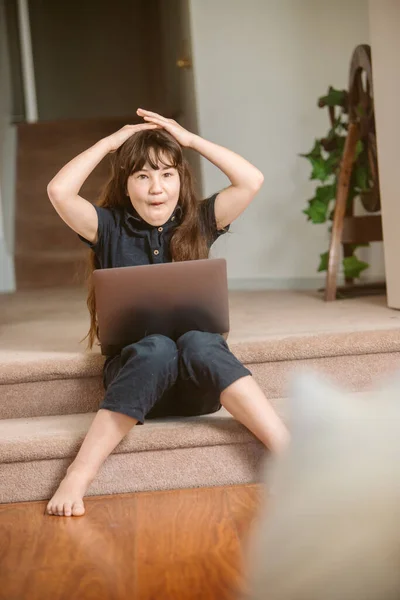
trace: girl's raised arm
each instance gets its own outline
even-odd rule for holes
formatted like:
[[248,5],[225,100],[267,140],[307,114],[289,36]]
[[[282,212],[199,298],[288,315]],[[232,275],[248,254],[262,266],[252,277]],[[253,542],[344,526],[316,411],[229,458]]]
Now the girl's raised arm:
[[96,211],[92,204],[79,195],[82,185],[93,170],[108,153],[114,151],[126,141],[133,134],[144,129],[155,129],[158,125],[150,124],[141,124],[137,125],[127,125],[113,134],[102,139],[67,163],[48,184],[47,189],[48,196],[58,214],[71,229],[93,243],[97,242],[98,219]]
[[215,202],[215,216],[218,229],[223,229],[234,221],[246,208],[262,186],[264,179],[262,172],[241,156],[226,148],[216,144],[187,131],[175,121],[149,111],[138,109],[137,114],[149,123],[157,124],[173,135],[180,144],[195,150],[215,165],[229,178],[231,185],[219,193]]

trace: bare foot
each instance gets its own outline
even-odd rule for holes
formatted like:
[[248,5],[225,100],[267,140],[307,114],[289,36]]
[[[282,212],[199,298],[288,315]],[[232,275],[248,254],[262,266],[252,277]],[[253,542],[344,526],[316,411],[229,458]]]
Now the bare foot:
[[83,497],[88,487],[92,480],[88,475],[81,471],[75,470],[67,470],[67,473],[54,495],[48,503],[46,510],[49,515],[64,516],[82,516],[85,512]]

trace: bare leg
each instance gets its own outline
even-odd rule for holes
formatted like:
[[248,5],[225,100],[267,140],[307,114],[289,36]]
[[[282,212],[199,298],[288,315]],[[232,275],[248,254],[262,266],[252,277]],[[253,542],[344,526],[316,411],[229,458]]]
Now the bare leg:
[[237,420],[243,424],[274,453],[278,453],[284,450],[289,441],[289,432],[280,418],[276,413],[267,399],[259,386],[252,376],[246,376],[236,381],[222,392],[220,399],[221,403],[232,415]]
[[67,473],[56,492],[48,504],[46,509],[49,514],[61,516],[80,516],[84,514],[85,510],[83,502],[83,497],[87,489],[97,473],[100,467],[111,452],[138,421],[131,417],[104,409],[100,409],[94,419],[75,459],[67,469]]

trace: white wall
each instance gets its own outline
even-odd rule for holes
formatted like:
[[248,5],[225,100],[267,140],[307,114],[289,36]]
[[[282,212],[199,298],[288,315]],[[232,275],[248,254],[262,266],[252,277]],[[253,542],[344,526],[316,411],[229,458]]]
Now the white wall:
[[7,48],[7,43],[4,8],[4,0],[0,0],[0,292],[9,292],[15,290],[15,283],[13,257],[13,242],[15,171],[16,137],[15,127],[11,125],[12,108],[9,58]]
[[399,231],[400,209],[398,189],[398,176],[400,164],[398,148],[400,125],[399,107],[400,81],[398,63],[398,58],[400,50],[400,0],[369,0],[369,7],[372,53],[374,88],[374,95],[379,165],[383,231],[385,248],[387,292],[387,299],[389,307],[400,309],[400,288],[399,265],[400,242]]
[[[233,235],[225,235],[216,245],[214,254],[227,257],[232,287],[305,287],[318,285],[322,279],[316,272],[320,253],[328,249],[328,235],[326,226],[308,224],[302,211],[316,186],[308,181],[310,172],[308,162],[297,154],[311,149],[314,139],[325,134],[329,124],[327,112],[316,107],[317,98],[325,93],[330,84],[338,88],[346,87],[351,54],[356,44],[369,42],[367,0],[220,0],[190,0],[194,67],[200,135],[236,151],[255,164],[265,175],[264,187],[251,206],[232,226]],[[206,195],[226,186],[229,180],[206,160],[202,164]],[[374,247],[371,274],[383,273],[381,253]]]

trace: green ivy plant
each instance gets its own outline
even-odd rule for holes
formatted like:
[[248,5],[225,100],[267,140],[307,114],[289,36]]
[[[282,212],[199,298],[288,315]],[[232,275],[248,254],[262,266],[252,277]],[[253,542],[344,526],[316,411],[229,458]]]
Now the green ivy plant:
[[[340,162],[343,154],[348,127],[348,92],[344,90],[339,90],[329,87],[327,95],[320,97],[317,104],[321,108],[328,107],[333,113],[333,125],[329,130],[326,137],[320,139],[316,139],[312,150],[306,154],[300,154],[311,163],[311,172],[310,179],[318,181],[314,197],[308,200],[308,206],[303,212],[312,223],[319,224],[333,221],[334,209]],[[367,154],[360,140],[356,148],[356,156],[349,186],[348,204],[351,205],[354,199],[369,190],[370,175]],[[368,268],[368,264],[358,259],[354,252],[360,245],[352,245],[353,255],[343,258],[343,267],[345,279],[357,279],[364,270]],[[320,260],[318,272],[326,271],[328,266],[328,250],[320,255]],[[330,224],[329,231],[333,228]],[[361,246],[369,246],[368,243]]]

